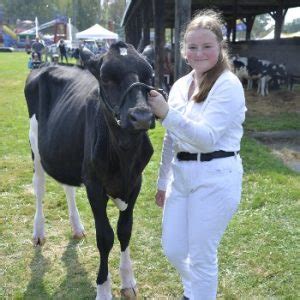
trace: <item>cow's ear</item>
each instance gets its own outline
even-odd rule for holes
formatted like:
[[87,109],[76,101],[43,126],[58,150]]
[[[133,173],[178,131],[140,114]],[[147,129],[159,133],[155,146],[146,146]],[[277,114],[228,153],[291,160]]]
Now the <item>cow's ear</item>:
[[84,47],[80,49],[80,56],[83,66],[87,69],[99,80],[100,78],[100,69],[102,62],[103,58],[98,55],[93,54],[88,48]]
[[88,61],[94,56],[93,52],[91,52],[88,48],[84,47],[82,47],[81,49],[80,47],[79,55],[82,62],[84,66],[86,66]]
[[89,71],[99,80],[100,80],[100,68],[102,64],[103,60],[103,57],[98,55],[96,55],[94,56],[88,60],[86,66]]

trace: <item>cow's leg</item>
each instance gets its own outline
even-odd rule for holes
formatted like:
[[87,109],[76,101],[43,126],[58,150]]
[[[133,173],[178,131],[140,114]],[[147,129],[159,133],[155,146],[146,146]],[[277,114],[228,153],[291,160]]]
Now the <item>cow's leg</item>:
[[40,245],[44,244],[45,240],[45,236],[44,225],[45,221],[43,211],[43,205],[42,203],[45,192],[45,173],[41,164],[39,151],[38,148],[38,123],[34,114],[30,120],[29,140],[32,152],[32,156],[34,165],[33,184],[33,187],[36,199],[36,211],[34,219],[33,239],[34,245]]
[[114,233],[110,225],[107,215],[106,210],[108,199],[106,194],[98,182],[87,181],[85,182],[87,193],[89,200],[93,213],[95,221],[96,233],[97,246],[99,250],[100,256],[100,265],[98,274],[97,279],[97,293],[96,300],[107,300],[112,299],[111,286],[110,277],[108,271],[108,257],[114,242]]
[[269,79],[266,79],[265,86],[265,95],[266,97],[269,93]]
[[250,90],[250,81],[252,80],[248,78],[247,81],[247,90]]
[[247,90],[251,90],[253,87],[253,79],[252,78],[248,78],[247,83]]
[[258,79],[257,84],[257,95],[260,95],[261,87],[261,79],[262,78]]
[[69,218],[73,233],[73,238],[77,239],[81,239],[85,235],[84,230],[84,228],[81,222],[78,210],[76,204],[75,196],[76,188],[72,186],[67,185],[63,185],[64,190],[66,195],[67,201],[68,206]]
[[259,89],[258,94],[262,96],[266,96],[266,88],[267,80],[266,76],[264,76],[259,79],[260,85],[260,91]]
[[266,96],[266,76],[264,76],[263,78],[262,76],[261,83],[261,94],[262,96]]
[[120,264],[119,271],[120,269],[121,285],[121,294],[123,298],[128,299],[135,299],[137,296],[137,289],[136,280],[133,273],[132,264],[130,256],[129,244],[131,236],[133,221],[133,211],[134,205],[140,189],[140,183],[135,190],[130,198],[128,208],[124,211],[120,211],[118,223],[117,228],[117,233],[121,248]]
[[132,212],[129,207],[126,211],[120,212],[118,223],[118,238],[121,245],[120,264],[119,268],[121,280],[121,292],[122,296],[128,299],[133,299],[136,297],[137,289],[136,284],[136,280],[133,273],[132,264],[130,256],[129,243],[131,235],[133,219]]

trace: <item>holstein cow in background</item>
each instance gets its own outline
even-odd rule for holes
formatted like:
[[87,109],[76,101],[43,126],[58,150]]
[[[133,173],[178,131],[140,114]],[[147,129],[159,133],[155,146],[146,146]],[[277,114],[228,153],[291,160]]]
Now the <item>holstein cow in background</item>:
[[241,81],[246,80],[247,82],[247,90],[251,90],[253,87],[253,81],[257,81],[257,95],[265,96],[269,94],[269,84],[275,89],[279,89],[282,82],[286,82],[287,78],[286,67],[282,64],[274,64],[269,61],[265,60],[261,60],[255,57],[250,57],[248,58],[235,56],[237,57],[233,57],[233,63],[235,74],[239,77]]
[[152,156],[153,150],[146,131],[155,124],[154,116],[147,102],[147,94],[151,88],[147,85],[151,82],[152,68],[133,47],[122,42],[118,42],[112,45],[107,53],[101,57],[95,56],[90,51],[82,50],[81,57],[87,69],[85,70],[76,67],[56,66],[45,67],[31,72],[26,82],[25,91],[30,120],[30,130],[29,134],[34,164],[33,184],[36,197],[36,209],[33,238],[36,245],[44,243],[44,217],[42,209],[42,199],[44,194],[45,172],[62,184],[66,193],[72,230],[75,237],[83,237],[84,229],[79,216],[75,201],[75,187],[84,183],[95,220],[97,245],[100,253],[100,265],[97,281],[97,299],[112,299],[111,286],[108,268],[108,257],[114,242],[114,233],[110,225],[106,210],[108,199],[112,198],[120,210],[117,229],[117,234],[121,248],[120,271],[123,295],[135,296],[136,283],[131,264],[129,248],[133,219],[133,209],[141,187],[142,172]]

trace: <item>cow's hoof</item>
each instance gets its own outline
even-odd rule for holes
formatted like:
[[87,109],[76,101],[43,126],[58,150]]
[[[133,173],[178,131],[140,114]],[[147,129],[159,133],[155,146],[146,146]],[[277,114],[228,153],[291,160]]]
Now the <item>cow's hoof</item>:
[[84,236],[86,236],[84,231],[82,232],[73,233],[73,239],[77,240],[81,240],[82,239],[86,237]]
[[46,241],[45,237],[37,237],[39,238],[34,238],[33,240],[33,244],[35,247],[38,246],[42,246],[44,245]]
[[132,300],[137,299],[137,294],[138,290],[136,285],[134,288],[127,288],[121,289],[121,299]]

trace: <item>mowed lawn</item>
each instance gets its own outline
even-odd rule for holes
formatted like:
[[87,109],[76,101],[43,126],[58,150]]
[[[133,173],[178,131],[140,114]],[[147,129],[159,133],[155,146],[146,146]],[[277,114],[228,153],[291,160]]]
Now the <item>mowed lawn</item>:
[[[26,76],[29,72],[27,68],[27,55],[23,53],[0,53],[0,260],[0,299],[94,299],[96,294],[96,277],[99,259],[95,238],[94,222],[84,188],[79,188],[77,192],[77,203],[86,231],[86,239],[75,242],[71,237],[71,231],[68,219],[66,200],[61,186],[52,179],[47,178],[47,191],[44,201],[44,212],[46,219],[46,244],[42,247],[33,248],[32,241],[33,218],[35,211],[35,202],[31,185],[33,168],[28,140],[28,116],[23,91]],[[267,117],[256,116],[246,122],[246,134],[243,140],[241,155],[244,162],[245,171],[242,201],[238,212],[232,221],[222,241],[219,253],[220,273],[218,299],[299,299],[299,223],[300,175],[287,168],[271,154],[270,150],[249,137],[247,132],[258,129],[267,130],[300,129],[299,115],[294,113]],[[163,256],[160,243],[161,210],[154,203],[154,196],[156,188],[156,179],[164,130],[158,124],[156,129],[149,132],[155,149],[155,153],[144,174],[143,186],[134,213],[134,227],[131,242],[131,250],[135,274],[138,282],[140,299],[179,299],[182,293],[179,277]],[[109,265],[113,283],[113,293],[118,299],[120,282],[118,274],[119,256],[119,244],[116,237]],[[108,210],[113,228],[116,228],[118,210],[110,202]]]

